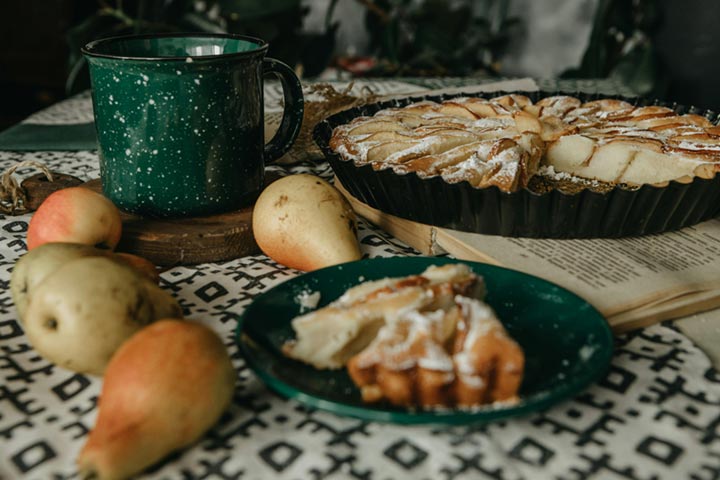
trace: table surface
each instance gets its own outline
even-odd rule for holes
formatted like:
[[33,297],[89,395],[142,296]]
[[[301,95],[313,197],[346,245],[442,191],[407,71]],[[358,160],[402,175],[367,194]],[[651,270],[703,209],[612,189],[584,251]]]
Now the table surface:
[[[615,354],[608,375],[576,398],[557,405],[544,412],[484,425],[448,426],[404,426],[367,422],[314,410],[271,393],[246,366],[235,343],[236,318],[257,295],[299,274],[259,254],[222,263],[172,268],[162,274],[161,286],[176,297],[189,317],[210,326],[225,340],[238,373],[234,402],[218,424],[194,446],[172,456],[141,478],[224,479],[325,479],[348,478],[372,480],[403,478],[430,479],[510,479],[531,478],[576,479],[720,479],[720,375],[700,349],[669,323],[617,337]],[[34,353],[19,324],[9,291],[9,279],[15,261],[26,252],[25,237],[30,216],[0,216],[0,453],[0,479],[25,478],[76,478],[74,460],[96,417],[101,378],[77,374],[52,365]],[[99,177],[97,153],[91,151],[48,151],[40,152],[0,152],[0,170],[24,160],[40,160],[53,170],[89,179]],[[359,238],[366,258],[419,254],[381,230],[361,220]],[[87,95],[59,104],[30,121],[60,125],[92,120]],[[329,166],[322,164],[282,167],[293,172],[307,171],[329,177]],[[372,87],[403,90],[396,83],[371,82]],[[28,170],[18,172],[22,177],[34,173]]]

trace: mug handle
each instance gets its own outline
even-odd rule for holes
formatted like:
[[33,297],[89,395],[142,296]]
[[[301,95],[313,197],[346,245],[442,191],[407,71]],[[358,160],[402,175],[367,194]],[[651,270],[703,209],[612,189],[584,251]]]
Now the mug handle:
[[299,133],[302,124],[304,109],[304,102],[302,88],[299,80],[292,69],[284,63],[272,58],[264,58],[263,63],[263,75],[272,74],[279,78],[282,86],[284,99],[284,111],[280,126],[274,136],[264,147],[264,161],[268,163],[278,159],[289,150]]

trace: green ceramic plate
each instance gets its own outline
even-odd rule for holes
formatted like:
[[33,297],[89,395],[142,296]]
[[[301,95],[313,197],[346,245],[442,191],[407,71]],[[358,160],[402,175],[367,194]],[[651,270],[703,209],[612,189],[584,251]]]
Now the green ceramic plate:
[[290,280],[257,297],[240,318],[238,337],[240,347],[248,364],[269,387],[282,395],[313,407],[368,420],[402,423],[438,423],[461,424],[494,420],[534,412],[576,395],[599,378],[607,370],[613,351],[613,338],[607,322],[592,306],[571,292],[541,279],[515,271],[479,263],[464,262],[485,278],[488,290],[486,301],[493,307],[511,335],[523,347],[526,357],[525,377],[520,391],[521,401],[513,406],[491,406],[470,411],[412,411],[387,405],[369,405],[362,402],[360,395],[345,370],[333,371],[320,370],[285,357],[281,351],[282,343],[294,337],[290,322],[297,314],[305,313],[300,301],[304,293],[321,292],[320,307],[339,297],[348,288],[364,281],[419,273],[429,266],[457,262],[453,259],[422,257],[394,257],[358,261],[314,271]]

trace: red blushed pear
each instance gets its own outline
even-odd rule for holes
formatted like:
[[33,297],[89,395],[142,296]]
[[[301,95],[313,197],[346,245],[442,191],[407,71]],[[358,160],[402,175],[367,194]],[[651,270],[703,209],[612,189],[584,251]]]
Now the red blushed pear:
[[100,398],[97,422],[77,460],[81,478],[104,479],[123,479],[138,473],[175,450],[188,446],[198,440],[219,418],[231,402],[235,381],[235,373],[223,342],[212,330],[198,323],[167,319],[152,324],[137,333],[121,346],[111,360],[106,370]]
[[31,218],[27,235],[27,242],[29,250],[50,242],[65,242],[85,244],[113,250],[121,238],[122,223],[119,211],[113,203],[102,195],[82,187],[72,187],[56,191],[48,196]]

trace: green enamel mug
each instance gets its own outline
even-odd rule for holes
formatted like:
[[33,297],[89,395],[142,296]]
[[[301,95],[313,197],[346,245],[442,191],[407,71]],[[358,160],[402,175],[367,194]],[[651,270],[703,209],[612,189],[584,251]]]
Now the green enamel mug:
[[[265,164],[277,159],[289,149],[299,133],[303,114],[303,97],[300,82],[290,67],[276,60],[264,57],[269,45],[260,39],[237,35],[192,33],[130,36],[101,39],[88,44],[82,50],[89,64],[95,121],[99,146],[100,172],[104,194],[123,210],[146,216],[161,217],[193,217],[230,211],[252,204],[263,187]],[[278,131],[268,144],[264,143],[263,81],[266,75],[275,75],[283,86],[284,114]]]

